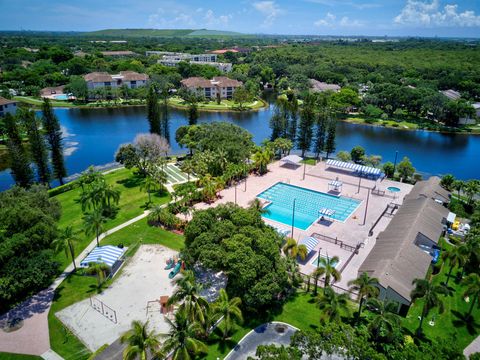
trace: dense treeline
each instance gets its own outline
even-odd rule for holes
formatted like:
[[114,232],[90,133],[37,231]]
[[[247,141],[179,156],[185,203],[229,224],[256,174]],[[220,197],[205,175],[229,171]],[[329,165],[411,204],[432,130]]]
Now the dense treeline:
[[0,224],[2,224],[2,231],[0,231],[0,312],[4,311],[12,304],[48,286],[57,271],[57,264],[53,259],[52,245],[57,236],[57,222],[60,217],[61,211],[60,205],[56,200],[49,197],[45,187],[41,186],[34,186],[27,190],[17,187],[11,189],[0,194]]

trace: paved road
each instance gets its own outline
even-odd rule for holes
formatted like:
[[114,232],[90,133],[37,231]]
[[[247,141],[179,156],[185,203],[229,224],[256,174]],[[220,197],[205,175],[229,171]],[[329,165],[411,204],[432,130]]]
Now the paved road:
[[[297,330],[297,329],[287,324],[275,322],[271,322],[260,326],[248,333],[239,343],[225,358],[225,360],[244,360],[251,356],[255,356],[256,350],[259,345],[265,345],[274,344],[278,346],[283,345],[288,346],[293,335]],[[285,331],[281,332],[277,331],[278,327],[282,327]]]

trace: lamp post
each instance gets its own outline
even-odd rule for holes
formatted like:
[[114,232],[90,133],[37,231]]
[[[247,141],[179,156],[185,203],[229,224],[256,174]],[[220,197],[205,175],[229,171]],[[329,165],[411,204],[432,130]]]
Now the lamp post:
[[235,206],[237,203],[237,181],[235,181],[234,190],[235,188]]
[[361,182],[361,176],[359,176],[359,181],[358,185],[357,194],[360,192]]
[[396,166],[398,154],[398,151],[396,151],[395,154],[394,166],[393,173],[393,177],[395,177]]
[[295,215],[296,199],[295,197],[293,201],[292,218],[292,229],[291,234],[292,232],[292,237],[293,239],[294,231],[294,227]]
[[370,188],[368,188],[368,191],[366,203],[366,207],[364,216],[364,220],[363,225],[367,224],[366,223],[367,214],[368,210],[369,200],[370,192]]
[[303,180],[305,180],[306,168],[306,162],[304,158],[304,167],[303,176]]

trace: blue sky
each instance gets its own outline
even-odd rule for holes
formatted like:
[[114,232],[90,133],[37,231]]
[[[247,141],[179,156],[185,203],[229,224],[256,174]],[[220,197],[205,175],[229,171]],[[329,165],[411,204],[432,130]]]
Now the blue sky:
[[203,28],[236,31],[247,33],[335,35],[380,35],[451,36],[480,37],[480,0],[280,0],[202,0],[177,1],[171,0],[78,0],[74,1],[58,0],[0,0],[0,30],[36,30],[85,31],[109,28]]

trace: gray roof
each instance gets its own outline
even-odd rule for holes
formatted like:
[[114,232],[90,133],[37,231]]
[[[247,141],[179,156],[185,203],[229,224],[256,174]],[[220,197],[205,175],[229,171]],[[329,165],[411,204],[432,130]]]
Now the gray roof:
[[297,155],[289,155],[284,157],[280,160],[283,162],[291,164],[295,164],[295,165],[300,163],[303,159],[303,158]]
[[449,197],[450,193],[446,190],[440,186],[440,177],[433,176],[427,180],[418,182],[413,188],[411,192],[405,198],[412,198],[425,197],[431,199],[436,199],[440,200],[444,202],[449,202]]
[[359,269],[359,274],[366,272],[371,276],[378,279],[382,287],[392,289],[408,301],[411,301],[410,294],[413,289],[412,281],[417,278],[424,278],[428,270],[432,257],[414,243],[420,234],[437,243],[443,230],[443,219],[447,217],[449,210],[422,193],[430,191],[434,187],[438,186],[438,177],[434,179],[417,183],[410,194],[406,196],[402,205],[385,230],[377,236],[376,244]]

